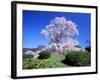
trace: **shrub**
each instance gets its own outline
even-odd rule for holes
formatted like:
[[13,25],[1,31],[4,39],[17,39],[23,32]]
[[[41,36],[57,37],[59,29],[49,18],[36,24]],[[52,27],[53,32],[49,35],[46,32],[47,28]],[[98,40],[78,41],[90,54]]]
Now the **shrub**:
[[47,59],[51,56],[49,52],[43,51],[39,53],[39,55],[38,59]]
[[91,61],[90,63],[91,60],[90,59],[91,57],[89,52],[81,52],[74,51],[70,52],[65,55],[65,60],[63,62],[66,64],[73,66],[90,66]]

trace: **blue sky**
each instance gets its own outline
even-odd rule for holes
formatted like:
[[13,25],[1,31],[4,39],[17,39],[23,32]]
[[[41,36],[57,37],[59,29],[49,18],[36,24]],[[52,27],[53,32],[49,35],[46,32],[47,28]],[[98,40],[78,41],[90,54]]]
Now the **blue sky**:
[[89,40],[90,40],[90,28],[91,24],[90,26],[91,15],[88,13],[78,13],[62,12],[53,12],[41,11],[37,11],[23,10],[23,48],[34,48],[38,46],[39,45],[47,45],[49,41],[47,40],[49,39],[45,39],[45,37],[40,33],[43,28],[50,23],[50,21],[56,17],[64,17],[69,20],[71,20],[75,23],[76,23],[78,27],[77,28],[79,32],[79,36],[74,37],[79,41],[79,42],[82,47],[85,47],[86,45],[86,41]]

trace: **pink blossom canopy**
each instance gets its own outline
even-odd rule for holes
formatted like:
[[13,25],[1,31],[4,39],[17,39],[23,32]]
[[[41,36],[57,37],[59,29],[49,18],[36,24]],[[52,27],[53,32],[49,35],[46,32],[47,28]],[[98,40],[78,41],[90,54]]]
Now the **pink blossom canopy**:
[[45,26],[44,30],[43,28],[41,32],[45,37],[50,39],[50,43],[52,44],[49,44],[57,49],[57,48],[61,48],[58,50],[62,50],[64,47],[68,47],[66,49],[74,47],[74,46],[79,44],[79,42],[78,41],[73,39],[72,37],[76,35],[79,35],[79,33],[77,29],[77,25],[73,22],[70,20],[68,20],[64,17],[56,17],[52,20],[51,20],[49,25]]

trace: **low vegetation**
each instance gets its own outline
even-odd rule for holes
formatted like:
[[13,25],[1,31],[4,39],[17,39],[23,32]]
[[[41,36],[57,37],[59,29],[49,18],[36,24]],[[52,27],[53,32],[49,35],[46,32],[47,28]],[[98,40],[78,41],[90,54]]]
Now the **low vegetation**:
[[65,60],[63,60],[63,64],[64,63],[68,65],[75,66],[90,66],[91,61],[90,63],[91,59],[90,61],[91,55],[89,52],[81,52],[73,51],[68,53],[65,55]]
[[42,59],[36,58],[38,59],[28,58],[24,58],[23,61],[23,69],[32,69],[45,68],[54,68],[65,67],[69,65],[63,64],[61,61],[66,57],[63,55],[50,54],[52,55],[48,58],[46,59],[44,59],[44,56]]
[[38,59],[48,59],[51,55],[49,52],[43,51],[39,53]]
[[83,51],[79,52],[77,51],[73,51],[63,54],[51,54],[47,52],[43,51],[39,53],[39,57],[35,59],[32,58],[32,55],[30,58],[29,56],[27,57],[24,56],[23,61],[23,69],[32,69],[47,68],[55,68],[64,67],[79,66],[90,66],[91,64],[90,60],[91,56],[90,58],[91,54],[88,52],[81,52]]

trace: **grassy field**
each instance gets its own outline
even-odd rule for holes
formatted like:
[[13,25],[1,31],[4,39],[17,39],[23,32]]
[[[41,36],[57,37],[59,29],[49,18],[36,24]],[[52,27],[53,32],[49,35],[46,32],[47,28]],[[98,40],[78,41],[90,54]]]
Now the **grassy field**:
[[65,55],[60,55],[62,54],[56,55],[51,54],[53,55],[48,59],[47,60],[55,63],[58,64],[58,67],[66,67],[67,66],[68,68],[68,65],[63,64],[61,61],[63,61],[65,59]]
[[45,68],[55,68],[64,67],[68,67],[68,65],[62,63],[61,61],[65,59],[65,56],[60,54],[59,55],[53,54],[52,54],[50,58],[46,59],[39,59],[25,58],[23,60],[23,69],[32,69]]
[[[79,51],[81,52],[74,51],[70,52],[66,54],[67,53],[63,54],[52,54],[47,58],[45,57],[49,55],[46,55],[44,57],[44,54],[42,54],[44,58],[38,57],[39,58],[34,58],[31,56],[24,56],[23,61],[23,69],[32,69],[47,68],[56,68],[67,67],[71,67],[78,66],[76,67],[81,66],[90,66],[91,64],[91,56],[90,52],[85,52]],[[44,51],[43,53],[45,53]]]

